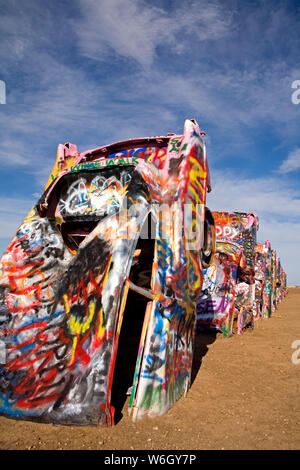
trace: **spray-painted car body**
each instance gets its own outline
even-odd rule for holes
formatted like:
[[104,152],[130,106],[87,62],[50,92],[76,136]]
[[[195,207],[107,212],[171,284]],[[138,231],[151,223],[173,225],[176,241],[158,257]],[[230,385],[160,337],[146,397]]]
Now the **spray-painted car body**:
[[275,308],[277,309],[281,301],[283,300],[287,293],[287,283],[286,274],[284,269],[278,256],[276,256],[276,261],[275,282]]
[[270,242],[271,241],[267,240],[262,247],[262,250],[264,258],[264,279],[263,296],[263,300],[261,309],[261,313],[263,318],[268,318],[271,316],[272,300],[272,288],[273,290],[272,283],[272,251]]
[[280,301],[282,301],[284,299],[288,292],[287,285],[287,276],[285,271],[282,265],[281,267],[281,271],[280,275],[281,279],[280,294]]
[[[186,120],[183,134],[130,140],[80,153],[73,144],[59,145],[56,163],[41,198],[22,223],[1,259],[0,402],[1,414],[15,418],[65,424],[114,425],[114,408],[110,403],[118,343],[128,291],[138,292],[147,298],[129,408],[134,419],[147,415],[156,416],[165,413],[189,387],[192,361],[196,302],[202,287],[202,266],[209,255],[210,234],[204,234],[206,193],[209,189],[209,176],[205,146],[197,122]],[[130,278],[131,267],[140,256],[136,247],[143,225],[150,215],[155,219],[155,241],[150,288],[145,288],[134,284]],[[134,307],[130,314],[133,319],[136,314]]]
[[276,269],[277,257],[276,250],[272,250],[271,259],[271,308],[271,313],[275,312],[277,307],[276,300],[276,292],[277,274]]
[[254,303],[255,318],[257,319],[261,317],[269,318],[273,312],[277,309],[278,305],[285,295],[286,289],[286,275],[279,259],[276,254],[276,251],[271,249],[270,241],[268,240],[263,244],[258,242],[255,247],[255,305]]
[[[214,219],[217,245],[221,248],[219,252],[218,258],[223,257],[222,264],[218,261],[216,272],[222,273],[219,279],[220,285],[212,284],[212,290],[200,295],[197,308],[197,326],[204,325],[206,316],[213,314],[213,318],[209,319],[212,326],[217,326],[222,330],[224,334],[230,335],[233,331],[233,322],[237,317],[237,329],[238,335],[253,319],[254,283],[254,249],[256,242],[256,233],[258,229],[258,217],[253,213],[214,211],[212,213]],[[210,296],[215,297],[217,288],[219,300],[209,306],[206,301]],[[211,277],[212,267],[207,277]],[[211,314],[208,313],[207,308],[211,308]],[[227,256],[231,251],[231,257]],[[234,245],[237,247],[233,250]]]
[[254,320],[258,320],[263,315],[265,310],[269,309],[268,305],[270,304],[268,296],[264,296],[265,287],[267,280],[267,271],[266,273],[267,266],[268,246],[267,248],[267,241],[265,244],[261,243],[257,243],[255,247],[255,299],[253,308],[254,310]]
[[264,300],[262,310],[262,316],[265,318],[270,318],[272,314],[276,311],[280,302],[285,296],[287,292],[287,280],[285,271],[282,266],[279,258],[275,250],[272,249],[268,239],[263,246],[263,250],[265,258],[264,294],[263,292]]
[[281,296],[280,291],[281,293],[281,264],[280,259],[277,255],[276,257],[276,261],[275,276],[275,308],[277,309],[280,302],[280,298]]
[[240,226],[240,241],[243,245],[246,259],[246,268],[247,272],[244,281],[237,284],[236,293],[235,308],[237,320],[237,333],[241,334],[244,329],[249,326],[254,327],[254,314],[253,307],[255,299],[255,246],[257,242],[257,233],[259,226],[259,221],[257,215],[254,213],[235,213],[238,215]]
[[233,331],[233,323],[235,304],[235,295],[236,285],[240,278],[241,273],[241,269],[245,268],[245,257],[243,248],[239,243],[225,240],[223,241],[219,238],[216,243],[216,251],[212,265],[204,270],[203,283],[202,291],[197,303],[197,321],[196,325],[198,330],[208,329],[221,331],[226,336],[230,336]]
[[255,307],[257,318],[261,316],[268,319],[277,308],[279,304],[286,294],[286,274],[276,253],[276,251],[271,249],[270,241],[268,239],[264,244],[260,243],[257,243],[255,249],[256,258],[255,265]]

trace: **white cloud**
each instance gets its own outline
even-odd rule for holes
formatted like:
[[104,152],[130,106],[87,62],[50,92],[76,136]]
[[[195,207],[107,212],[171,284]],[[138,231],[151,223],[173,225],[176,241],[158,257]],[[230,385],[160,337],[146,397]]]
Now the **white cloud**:
[[0,257],[6,248],[16,232],[18,228],[26,216],[32,208],[34,204],[38,199],[27,199],[8,197],[0,197]]
[[300,243],[300,190],[292,187],[280,177],[260,178],[245,178],[235,171],[230,172],[231,171],[215,171],[212,176],[212,191],[207,197],[207,206],[213,211],[220,211],[255,212],[259,218],[259,229],[257,235],[258,241],[264,242],[269,238],[272,249],[275,249],[288,276],[289,284],[299,284],[300,253],[298,248]]
[[300,148],[297,148],[289,153],[288,157],[283,161],[278,171],[286,174],[292,172],[296,171],[300,169]]
[[0,161],[2,165],[14,166],[18,165],[19,166],[27,166],[29,162],[29,158],[26,158],[26,154],[28,154],[28,150],[22,141],[18,141],[15,139],[10,140],[9,136],[9,132],[7,132],[6,136],[1,139],[0,146]]
[[12,237],[16,231],[18,227],[32,208],[34,204],[38,198],[34,199],[27,199],[8,197],[0,197],[0,238]]
[[[281,165],[281,177],[246,178],[237,172],[212,171],[213,192],[208,196],[208,206],[213,209],[256,211],[260,219],[259,237],[269,238],[289,260],[289,273],[295,268],[295,243],[299,243],[299,223],[294,221],[300,216],[300,193],[283,181],[282,176],[300,168],[299,127],[299,107],[291,104],[291,83],[300,77],[295,52],[299,47],[299,21],[284,4],[270,6],[269,2],[254,6],[249,5],[234,12],[235,3],[177,0],[168,3],[168,11],[164,10],[159,1],[125,0],[78,0],[73,3],[65,2],[52,6],[36,0],[22,2],[11,0],[2,22],[4,35],[0,55],[7,86],[7,104],[0,109],[4,117],[1,123],[1,164],[26,167],[44,185],[54,162],[57,144],[71,141],[83,150],[127,138],[182,131],[184,118],[195,117],[201,127],[204,121],[211,146],[221,148],[221,154],[213,160],[222,169],[222,145],[225,155],[240,145],[251,142],[261,156],[265,146],[260,146],[266,130],[270,135],[275,128],[275,146],[285,144],[291,136],[294,140],[288,143],[288,148],[295,148]],[[33,204],[7,197],[0,212],[0,244],[11,237]],[[66,4],[66,15],[60,15],[56,10]],[[280,165],[275,159],[270,162],[270,170]],[[246,157],[241,156],[241,168],[247,165]],[[75,18],[79,5],[81,14]]]
[[167,46],[175,53],[182,53],[185,48],[183,44],[184,37],[188,34],[196,40],[202,41],[221,37],[229,32],[230,18],[225,9],[216,3],[199,2],[195,3],[186,2],[185,6],[174,9],[165,10],[154,6],[140,0],[78,0],[82,14],[80,20],[75,23],[75,27],[82,53],[88,57],[98,60],[104,58],[108,48],[123,57],[134,59],[142,66],[149,67],[155,59],[157,46]]
[[263,214],[273,218],[279,219],[283,222],[287,217],[295,219],[300,217],[300,190],[294,188],[280,177],[266,177],[246,178],[236,171],[231,172],[227,170],[221,171],[216,169],[211,176],[213,189],[212,193],[208,196],[208,200],[211,205],[230,211],[253,211],[259,214]]

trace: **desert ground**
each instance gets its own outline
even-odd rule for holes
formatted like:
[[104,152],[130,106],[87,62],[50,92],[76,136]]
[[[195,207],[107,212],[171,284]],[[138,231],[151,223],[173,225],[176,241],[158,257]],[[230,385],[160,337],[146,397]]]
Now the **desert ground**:
[[[56,426],[25,421],[19,421],[0,417],[0,450],[188,450],[241,450],[248,449],[253,450],[276,449],[295,450],[300,448],[300,288],[289,288],[288,294],[271,318],[256,320],[254,330],[247,329],[243,334],[227,338],[210,333],[197,334],[191,387],[186,398],[181,398],[169,412],[158,418],[145,418],[133,423],[127,415],[129,397],[124,402],[115,425],[109,428],[95,427]],[[293,349],[292,344],[299,339],[298,349]]]

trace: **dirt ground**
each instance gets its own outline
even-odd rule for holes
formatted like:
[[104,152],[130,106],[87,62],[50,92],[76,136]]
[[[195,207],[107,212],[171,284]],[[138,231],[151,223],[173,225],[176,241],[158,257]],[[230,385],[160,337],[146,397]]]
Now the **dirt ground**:
[[0,449],[5,450],[89,450],[151,450],[246,449],[300,449],[300,364],[293,363],[292,354],[300,359],[300,355],[292,347],[293,342],[300,339],[300,288],[289,288],[289,293],[270,319],[262,319],[256,322],[254,331],[247,330],[240,336],[236,335],[230,338],[225,338],[218,334],[197,334],[192,386],[186,398],[181,398],[170,411],[160,418],[146,418],[134,423],[127,417],[128,398],[123,407],[121,418],[113,428],[58,426],[13,420],[0,417]]

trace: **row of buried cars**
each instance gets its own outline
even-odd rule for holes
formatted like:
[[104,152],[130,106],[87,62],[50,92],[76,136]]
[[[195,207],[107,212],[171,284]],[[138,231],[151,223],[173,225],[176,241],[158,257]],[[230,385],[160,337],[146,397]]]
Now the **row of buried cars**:
[[277,308],[279,303],[287,295],[287,283],[286,274],[276,250],[272,250],[269,239],[264,243],[257,242],[257,233],[259,226],[258,216],[254,213],[216,211],[212,213],[215,222],[216,244],[216,250],[210,266],[204,270],[204,279],[201,293],[197,303],[197,330],[214,329],[220,331],[226,336],[230,336],[236,331],[239,335],[247,327],[254,328],[255,321],[261,318],[269,318]]
[[207,207],[207,195],[212,189],[203,133],[195,120],[186,120],[183,133],[126,140],[83,152],[71,143],[59,144],[55,164],[41,196],[17,230],[1,259],[0,268],[0,414],[12,418],[58,424],[111,426],[115,423],[115,410],[120,408],[129,394],[128,412],[133,419],[164,414],[190,388],[196,330],[217,329],[227,336],[254,325],[256,319],[270,316],[286,293],[286,277],[277,255],[268,242],[264,244],[257,243],[258,218],[255,214],[235,212],[211,212]]

